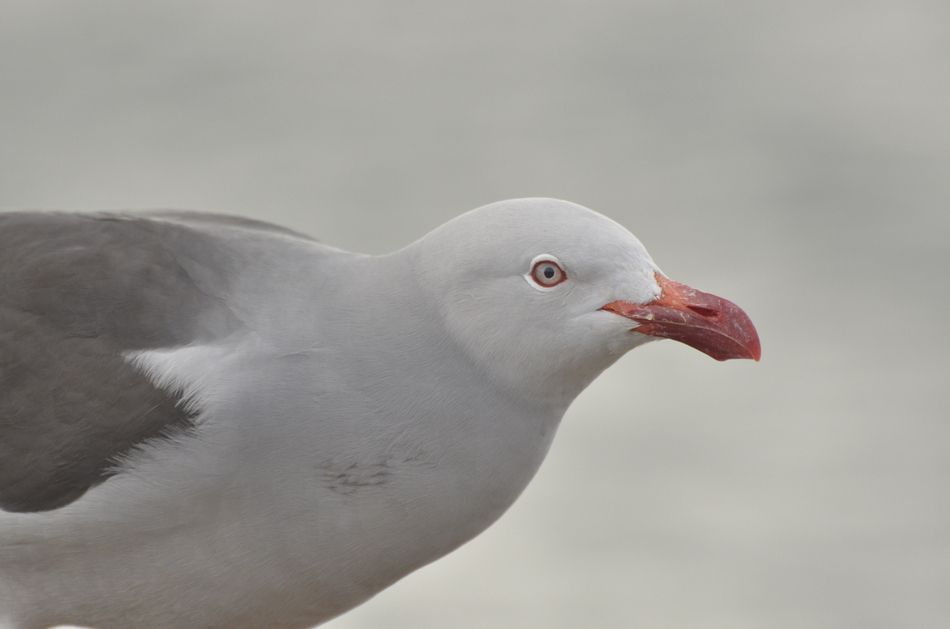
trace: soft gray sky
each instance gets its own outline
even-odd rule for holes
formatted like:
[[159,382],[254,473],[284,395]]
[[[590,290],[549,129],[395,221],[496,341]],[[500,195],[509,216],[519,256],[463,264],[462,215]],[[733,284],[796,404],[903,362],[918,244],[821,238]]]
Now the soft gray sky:
[[944,1],[850,2],[846,0],[483,2],[162,2],[5,0],[0,8],[0,208],[102,209],[168,207],[229,211],[278,222],[347,248],[373,252],[395,249],[463,210],[500,198],[538,195],[568,198],[608,214],[636,232],[670,276],[737,300],[756,321],[763,341],[763,362],[719,364],[683,346],[662,342],[637,350],[598,380],[569,411],[548,461],[518,504],[486,534],[330,625],[333,629],[518,627],[523,628],[942,628],[950,625],[950,393],[950,280],[950,5]]

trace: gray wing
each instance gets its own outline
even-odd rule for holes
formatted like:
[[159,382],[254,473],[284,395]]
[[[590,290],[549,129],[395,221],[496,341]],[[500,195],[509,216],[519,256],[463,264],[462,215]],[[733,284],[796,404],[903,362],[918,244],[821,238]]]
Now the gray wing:
[[271,223],[239,216],[216,213],[174,210],[155,210],[143,215],[159,218],[169,219],[192,225],[218,226],[231,227],[254,231],[266,232],[288,236],[310,241],[316,241],[311,236]]
[[113,474],[116,460],[143,441],[190,429],[194,418],[181,401],[181,393],[160,390],[123,359],[122,352],[198,342],[227,335],[242,325],[224,300],[233,271],[222,243],[206,230],[190,228],[188,222],[274,231],[282,229],[228,217],[176,213],[168,222],[128,216],[33,213],[0,214],[0,508],[9,511],[44,511],[66,505]]

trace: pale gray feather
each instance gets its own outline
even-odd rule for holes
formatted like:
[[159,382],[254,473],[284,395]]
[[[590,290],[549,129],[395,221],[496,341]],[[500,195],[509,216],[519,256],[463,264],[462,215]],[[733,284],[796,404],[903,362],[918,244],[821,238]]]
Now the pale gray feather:
[[0,213],[0,508],[10,511],[43,511],[66,505],[114,473],[114,463],[138,444],[192,427],[193,412],[182,403],[181,392],[160,390],[124,360],[122,352],[181,345],[224,337],[242,326],[225,299],[235,269],[215,231],[259,230],[302,237],[288,230],[257,221],[214,215],[163,211],[164,221],[141,216],[108,214]]

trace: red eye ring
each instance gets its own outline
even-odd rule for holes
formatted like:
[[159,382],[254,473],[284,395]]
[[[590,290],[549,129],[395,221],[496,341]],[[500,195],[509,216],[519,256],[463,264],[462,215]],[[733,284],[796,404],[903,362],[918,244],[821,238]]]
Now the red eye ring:
[[554,260],[547,259],[543,259],[536,262],[533,266],[530,275],[532,280],[539,286],[543,288],[551,288],[560,284],[567,280],[567,275],[563,268]]

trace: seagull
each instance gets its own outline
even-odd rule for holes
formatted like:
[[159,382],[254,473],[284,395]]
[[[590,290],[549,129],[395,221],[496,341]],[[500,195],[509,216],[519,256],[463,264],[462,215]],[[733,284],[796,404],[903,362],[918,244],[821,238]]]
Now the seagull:
[[532,197],[498,202],[464,213],[393,254],[367,255],[343,251],[273,224],[223,215],[182,212],[87,214],[17,212],[0,215],[0,628],[35,629],[64,624],[101,628],[302,628],[318,625],[366,601],[391,584],[480,534],[509,508],[539,469],[565,410],[582,390],[625,352],[657,338],[673,338],[717,359],[760,359],[760,342],[750,318],[732,302],[667,278],[631,231],[600,214],[568,201]]

